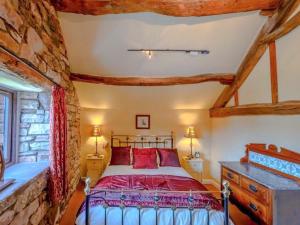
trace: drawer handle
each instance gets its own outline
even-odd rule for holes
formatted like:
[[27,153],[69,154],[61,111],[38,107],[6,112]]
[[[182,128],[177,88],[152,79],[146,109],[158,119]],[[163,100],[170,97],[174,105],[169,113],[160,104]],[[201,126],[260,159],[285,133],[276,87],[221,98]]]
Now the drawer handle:
[[227,175],[230,179],[233,179],[234,178],[232,174],[228,172]]
[[249,206],[252,210],[256,212],[258,210],[256,205],[250,202],[249,205]]
[[257,192],[258,192],[257,188],[253,185],[251,184],[248,186],[251,191],[256,193]]

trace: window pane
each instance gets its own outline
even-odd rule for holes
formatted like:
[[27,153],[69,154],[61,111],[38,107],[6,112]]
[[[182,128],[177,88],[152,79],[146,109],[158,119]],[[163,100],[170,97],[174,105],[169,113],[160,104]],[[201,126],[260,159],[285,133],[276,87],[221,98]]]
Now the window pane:
[[12,133],[8,130],[10,129],[9,109],[10,104],[8,95],[0,93],[0,145],[3,145],[3,154],[6,162],[10,161],[10,133]]

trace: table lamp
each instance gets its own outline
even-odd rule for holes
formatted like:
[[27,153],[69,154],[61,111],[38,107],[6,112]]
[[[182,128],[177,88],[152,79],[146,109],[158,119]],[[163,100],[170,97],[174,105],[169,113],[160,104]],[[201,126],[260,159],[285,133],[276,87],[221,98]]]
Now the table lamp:
[[103,135],[102,127],[99,125],[94,125],[93,128],[92,136],[95,137],[96,137],[96,150],[95,155],[98,156],[98,137],[102,137]]
[[191,160],[193,157],[193,138],[197,137],[196,136],[194,126],[193,128],[192,126],[188,128],[186,133],[185,136],[186,138],[190,138],[190,155],[188,156]]

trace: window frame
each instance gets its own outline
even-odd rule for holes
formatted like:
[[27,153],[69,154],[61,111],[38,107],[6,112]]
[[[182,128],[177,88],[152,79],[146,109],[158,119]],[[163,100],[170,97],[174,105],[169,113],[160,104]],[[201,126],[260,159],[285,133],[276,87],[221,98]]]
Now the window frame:
[[[4,131],[4,135],[7,135],[8,139],[7,140],[7,147],[8,149],[7,154],[7,158],[5,162],[6,167],[13,165],[16,161],[16,151],[17,153],[16,145],[17,141],[16,139],[17,135],[16,134],[17,130],[18,130],[16,125],[17,107],[17,97],[16,99],[17,93],[14,91],[0,86],[0,93],[8,98],[8,111],[4,113],[6,114],[4,119],[8,118],[7,129],[5,126]],[[15,127],[16,129],[13,128]]]

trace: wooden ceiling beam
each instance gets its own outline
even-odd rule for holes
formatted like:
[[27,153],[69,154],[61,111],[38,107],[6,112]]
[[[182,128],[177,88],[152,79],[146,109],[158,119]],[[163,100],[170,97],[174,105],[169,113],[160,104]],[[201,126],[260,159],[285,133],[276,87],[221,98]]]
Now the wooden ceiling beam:
[[210,116],[213,117],[221,117],[236,116],[257,115],[291,115],[300,114],[300,101],[288,101],[286,102],[282,102],[274,104],[270,103],[262,104],[257,104],[245,105],[233,107],[226,107],[222,108],[210,109]]
[[237,72],[236,78],[232,85],[225,88],[224,90],[218,98],[213,107],[214,108],[218,108],[225,107],[228,102],[234,94],[241,86],[248,77],[258,62],[265,52],[267,48],[267,43],[262,43],[262,41],[267,35],[286,22],[286,21],[298,6],[299,6],[300,0],[286,0],[272,17],[270,17],[260,31],[258,35],[241,64]]
[[271,87],[272,103],[274,104],[278,103],[278,83],[277,66],[277,61],[276,46],[275,41],[272,41],[269,45],[270,70],[271,83]]
[[260,10],[267,10],[276,9],[282,0],[204,0],[195,0],[191,1],[183,0],[143,0],[145,1],[129,0],[124,1],[116,0],[51,0],[57,11],[91,15],[118,14],[123,13],[152,12],[165,15],[182,17],[180,16],[203,16],[233,13]]
[[219,82],[222,84],[228,85],[232,83],[235,79],[235,75],[230,73],[209,74],[205,74],[193,76],[189,76],[185,77],[186,76],[162,77],[158,78],[138,77],[117,77],[99,76],[87,75],[83,74],[71,73],[70,79],[74,81],[86,82],[90,83],[101,84],[111,85],[126,86],[168,86],[173,85],[194,84],[206,82]]
[[285,23],[279,27],[271,33],[266,36],[262,41],[264,43],[268,43],[276,40],[282,37],[290,32],[296,28],[300,25],[300,12],[299,12],[295,15]]

